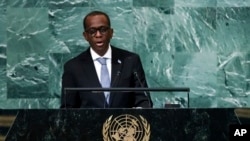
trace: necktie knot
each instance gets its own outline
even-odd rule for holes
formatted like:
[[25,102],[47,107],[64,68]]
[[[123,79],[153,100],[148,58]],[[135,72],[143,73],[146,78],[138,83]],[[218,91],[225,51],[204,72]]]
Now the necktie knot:
[[102,65],[106,65],[106,59],[108,58],[97,58],[97,61]]

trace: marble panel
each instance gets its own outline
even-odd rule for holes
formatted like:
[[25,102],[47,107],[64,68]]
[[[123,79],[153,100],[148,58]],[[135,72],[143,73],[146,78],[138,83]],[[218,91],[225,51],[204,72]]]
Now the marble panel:
[[173,30],[171,21],[172,19],[171,14],[172,16],[172,9],[166,8],[163,9],[161,8],[143,7],[133,8],[134,20],[134,40],[133,38],[134,44],[134,50],[138,53],[143,56],[143,54],[153,52],[167,52],[172,51],[173,45]]
[[216,7],[217,3],[217,1],[221,1],[219,0],[175,0],[175,7]]
[[6,8],[7,4],[6,3],[7,0],[1,0],[0,3],[0,8]]
[[[219,86],[218,96],[222,97],[226,97],[235,98],[245,97],[244,101],[241,102],[246,102],[245,100],[249,99],[249,94],[250,96],[249,89],[249,62],[249,53],[235,52],[231,52],[233,53],[228,56],[219,56],[219,62],[218,71],[219,69],[218,76],[218,88]],[[239,106],[244,106],[245,104],[241,105],[236,105]],[[239,100],[237,103],[241,103]]]
[[250,105],[249,103],[250,101],[249,95],[248,97],[217,97],[217,105],[214,106],[217,107],[222,107],[229,108],[236,107],[234,108],[239,107],[249,107]]
[[[176,87],[173,80],[173,71],[174,55],[168,52],[161,52],[163,53],[157,52],[152,52],[150,53],[148,52],[141,55],[141,59],[143,63],[144,69],[146,76],[148,84],[151,87]],[[155,108],[161,108],[163,107],[165,103],[180,104],[180,103],[175,100],[175,96],[179,97],[176,93],[176,95],[172,92],[151,92],[151,95],[154,105]],[[187,98],[186,92],[181,95]],[[183,106],[187,108],[187,105]]]
[[250,7],[237,7],[230,8],[226,7],[226,8],[219,7],[218,9],[217,7],[217,12],[216,33],[216,37],[217,41],[216,42],[218,47],[217,51],[221,54],[225,54],[229,55],[233,52],[249,52],[250,50],[249,43],[250,45],[250,39],[249,41],[250,35],[250,31],[249,27],[250,19]]
[[38,53],[42,54],[47,52],[49,47],[48,44],[49,39],[48,24],[48,9],[46,8],[8,8],[7,15],[7,26],[8,24],[7,30],[8,42],[7,40],[8,45],[8,49],[7,51],[11,57],[9,58],[14,58],[11,52],[24,53],[38,52]]
[[49,56],[49,68],[50,68],[49,72],[49,76],[50,76],[48,80],[49,86],[49,91],[50,95],[56,98],[60,98],[61,96],[61,78],[63,71],[63,66],[65,62],[71,58],[72,58],[72,54],[68,53],[69,54],[55,53],[51,53]]
[[131,7],[132,5],[132,1],[134,0],[101,0],[103,1],[97,0],[89,0],[91,8],[92,7],[104,8],[107,7],[116,7],[118,10],[119,8],[123,9],[123,7]]
[[69,52],[73,53],[73,55],[81,52],[84,48],[84,47],[88,47],[88,44],[84,39],[82,35],[83,30],[83,26],[82,19],[83,21],[83,16],[89,12],[88,8],[82,7],[83,8],[75,7],[66,7],[62,8],[50,8],[49,11],[49,30],[54,39],[59,45],[53,48],[55,49],[51,52],[61,53],[57,51],[56,50],[60,49],[62,54],[63,53],[69,53]]
[[21,8],[36,7],[47,7],[48,3],[48,0],[6,0],[6,5],[7,3],[8,7],[14,7],[18,8],[17,7]]
[[7,62],[8,66],[7,71],[8,80],[7,78],[8,96],[10,98],[23,98],[48,97],[48,85],[47,87],[48,72],[47,57],[46,55],[49,50],[50,38],[48,30],[48,23],[47,8],[24,8],[26,9],[18,8],[9,8],[7,12],[7,26],[7,38],[8,36],[7,45],[7,55],[8,57]]
[[249,53],[249,41],[248,39],[250,35],[248,26],[249,24],[249,7],[235,7],[231,8],[227,7],[225,8],[218,8],[217,32],[218,46],[218,50],[219,54],[218,59],[218,86],[220,91],[218,91],[218,96],[220,96],[222,100],[223,105],[235,107],[236,106],[243,107],[248,105],[249,97]]
[[133,6],[138,7],[171,7],[173,6],[175,1],[173,0],[163,0],[165,1],[161,0],[153,0],[155,1],[149,0],[133,0]]
[[175,18],[172,18],[173,26],[175,34],[175,48],[176,52],[207,52],[207,51],[211,52],[216,51],[217,47],[216,38],[216,8],[212,7],[210,8],[204,7],[206,8],[193,8],[187,7],[181,8],[177,7],[179,8],[175,8],[174,16],[173,17]]
[[47,61],[48,59],[45,57],[35,53],[27,55],[23,54],[16,54],[17,58],[21,60],[14,65],[10,65],[7,69],[7,79],[8,97],[11,98],[44,98],[49,97],[48,89],[48,85],[47,80],[48,82],[49,73]]
[[49,7],[55,9],[55,8],[62,9],[66,8],[67,7],[83,7],[90,6],[90,4],[91,0],[49,0],[48,3]]
[[124,6],[126,7],[114,8],[107,8],[107,13],[109,13],[111,22],[111,25],[114,31],[112,41],[111,39],[111,44],[115,46],[126,50],[133,51],[134,51],[133,40],[134,38],[133,33],[134,29],[133,18],[133,9],[130,7],[128,7]]
[[0,42],[0,99],[2,100],[6,100],[7,91],[6,74],[6,66],[7,62],[6,49],[7,48],[6,41],[6,10],[5,8],[1,8],[0,11]]
[[8,99],[4,98],[6,99],[0,99],[0,105],[1,109],[57,109],[61,107],[59,107],[61,100],[57,98],[6,98]]
[[[210,99],[210,100],[214,100],[213,96],[214,97],[216,97],[217,87],[217,65],[216,67],[217,61],[217,57],[216,53],[210,52],[205,52],[203,53],[176,53],[175,56],[173,68],[173,78],[175,86],[183,86],[190,87],[191,90],[190,95],[190,101],[195,101],[199,98],[199,103],[203,103],[201,104],[195,104],[195,102],[190,103],[192,108],[193,107],[206,107],[208,106],[207,101]],[[210,103],[208,107],[212,106]],[[211,98],[208,99],[208,97],[212,97]],[[213,102],[208,102],[211,103]]]
[[0,52],[1,54],[5,53],[6,49],[6,38],[7,40],[6,35],[6,29],[7,25],[6,20],[7,19],[6,16],[6,8],[0,8],[0,25],[1,23],[0,30]]
[[236,0],[217,0],[217,6],[220,7],[249,7],[250,5],[250,1],[248,0],[240,0],[234,1]]

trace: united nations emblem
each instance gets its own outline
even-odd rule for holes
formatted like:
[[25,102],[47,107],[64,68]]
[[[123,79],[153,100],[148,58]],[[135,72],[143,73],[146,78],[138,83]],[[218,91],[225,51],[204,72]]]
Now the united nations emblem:
[[139,114],[139,118],[136,117],[132,115],[126,114],[115,117],[113,120],[113,115],[112,115],[107,119],[103,125],[102,133],[103,135],[103,140],[106,141],[149,141],[150,135],[150,125],[145,118],[140,115]]

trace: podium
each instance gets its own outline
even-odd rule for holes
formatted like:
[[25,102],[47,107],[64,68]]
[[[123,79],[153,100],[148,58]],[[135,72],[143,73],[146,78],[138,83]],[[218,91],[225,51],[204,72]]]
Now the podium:
[[[236,113],[237,109],[232,108],[190,109],[180,109],[173,108],[175,109],[67,109],[19,110],[18,109],[16,118],[6,138],[6,141],[106,141],[131,140],[135,139],[137,141],[186,141],[201,141],[199,140],[208,141],[229,141],[229,125],[243,123],[242,121],[250,123],[250,118],[244,117],[243,121]],[[241,109],[249,112],[250,109]]]
[[[5,141],[185,141],[228,141],[230,137],[230,125],[245,124],[245,123],[250,124],[250,109],[244,108],[239,109],[233,108],[210,108],[204,109],[168,107],[170,108],[112,108],[108,109],[102,108],[87,108],[83,109],[79,108],[51,109],[38,109],[16,110],[17,114],[16,118],[6,137]],[[111,91],[126,92],[137,91],[141,92],[156,91],[183,92],[187,92],[188,102],[188,108],[189,106],[189,88],[68,88],[64,91],[73,91],[96,92]]]

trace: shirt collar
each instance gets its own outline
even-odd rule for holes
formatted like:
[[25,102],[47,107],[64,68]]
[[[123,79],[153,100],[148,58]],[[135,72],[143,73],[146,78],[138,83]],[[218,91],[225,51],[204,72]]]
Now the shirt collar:
[[101,57],[111,59],[111,46],[109,45],[107,52],[102,56],[98,55],[92,48],[90,48],[90,52],[93,60],[97,60],[96,59]]

